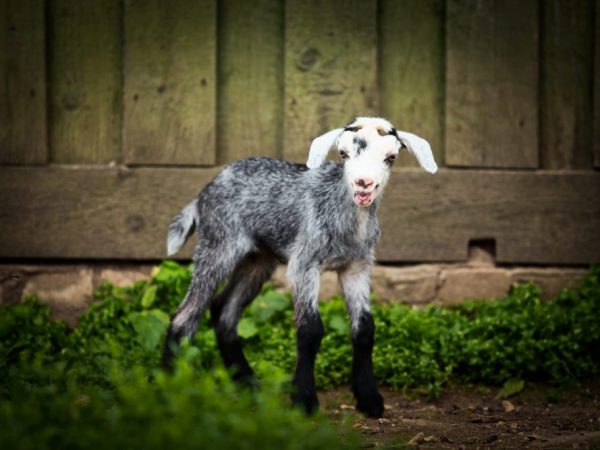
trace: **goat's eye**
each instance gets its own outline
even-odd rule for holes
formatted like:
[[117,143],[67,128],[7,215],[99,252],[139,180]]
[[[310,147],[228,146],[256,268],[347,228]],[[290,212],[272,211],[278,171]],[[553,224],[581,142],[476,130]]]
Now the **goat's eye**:
[[344,160],[348,159],[349,156],[347,152],[343,150],[340,150],[339,153],[341,159]]
[[384,162],[389,165],[391,166],[394,162],[396,158],[396,156],[397,155],[393,154],[385,158]]

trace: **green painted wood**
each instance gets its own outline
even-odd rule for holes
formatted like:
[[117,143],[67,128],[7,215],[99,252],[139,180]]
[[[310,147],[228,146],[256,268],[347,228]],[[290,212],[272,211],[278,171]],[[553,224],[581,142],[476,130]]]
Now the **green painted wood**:
[[594,151],[594,165],[596,168],[600,168],[600,25],[600,0],[596,0],[595,5],[595,37],[594,78],[594,127],[593,131],[594,135],[593,139]]
[[283,127],[283,17],[284,6],[281,0],[262,0],[250,2],[243,0],[224,0],[219,3],[218,55],[218,157],[220,164],[250,156],[281,156],[281,148]]
[[376,52],[376,0],[366,0],[358,2],[347,0],[334,0],[323,2],[316,0],[288,0],[285,6],[285,46],[284,141],[284,154],[287,159],[298,162],[306,162],[309,147],[313,138],[329,130],[345,125],[357,115],[372,115],[378,111],[376,80],[377,69]]
[[107,163],[118,159],[121,129],[121,15],[120,0],[83,1],[77,0],[54,0],[49,3],[50,33],[49,95],[51,121],[49,130],[51,161],[59,163]]
[[[400,129],[409,131],[421,136],[430,142],[438,165],[443,165],[443,89],[444,67],[444,2],[440,0],[381,0],[378,7],[379,23],[379,75],[381,114]],[[396,167],[418,167],[416,160],[406,152],[401,152]]]
[[514,0],[447,0],[446,38],[447,64],[446,80],[445,137],[445,162],[450,166],[536,168],[538,164],[538,8],[536,0]]
[[[469,239],[491,238],[496,240],[497,260],[502,263],[585,264],[600,261],[600,173],[592,171],[548,171],[544,172],[481,170],[442,170],[434,176],[418,170],[408,169],[391,176],[380,210],[382,240],[377,250],[378,260],[387,262],[416,261],[466,261]],[[105,167],[68,168],[55,166],[47,168],[0,167],[0,257],[39,258],[90,258],[157,259],[165,257],[165,239],[169,221],[218,172],[218,168],[206,169],[139,168],[127,170]],[[193,248],[193,240],[179,256],[189,257]]]
[[189,164],[211,165],[215,162],[216,74],[216,0],[147,0],[143,1],[125,0],[124,99],[123,151],[125,163],[150,165]]
[[44,7],[37,0],[0,0],[0,163],[13,164],[43,164],[47,162],[47,129],[45,68]]
[[543,30],[542,41],[541,76],[542,84],[540,110],[541,127],[540,142],[542,168],[561,169],[565,168],[586,169],[593,167],[592,137],[593,119],[592,69],[593,64],[594,8],[593,2],[589,0],[549,0],[541,3]]

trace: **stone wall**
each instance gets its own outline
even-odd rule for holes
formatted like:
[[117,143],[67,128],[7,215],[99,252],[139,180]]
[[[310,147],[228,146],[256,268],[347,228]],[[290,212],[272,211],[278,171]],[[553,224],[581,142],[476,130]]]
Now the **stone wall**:
[[87,307],[93,298],[93,290],[98,287],[104,279],[117,285],[127,285],[139,280],[148,279],[153,265],[143,264],[107,264],[95,263],[93,264],[50,264],[18,265],[0,264],[0,303],[13,303],[18,302],[29,295],[34,294],[50,305],[54,317],[66,320],[69,324],[74,325],[78,317]]
[[[545,299],[551,297],[564,288],[576,286],[587,272],[586,268],[497,267],[483,256],[470,259],[466,264],[434,264],[403,266],[375,266],[372,275],[372,291],[382,301],[397,301],[408,304],[422,306],[429,304],[451,305],[466,299],[487,299],[504,296],[513,283],[530,281],[540,285]],[[121,264],[90,263],[84,264],[70,264],[0,265],[0,303],[16,303],[33,292],[49,304],[55,317],[65,320],[74,325],[78,317],[92,301],[92,291],[104,280],[120,285],[126,285],[150,277],[152,264]],[[340,292],[335,272],[324,272],[321,277],[321,299],[329,298]],[[285,267],[281,266],[275,273],[272,282],[280,289],[289,289],[285,277]]]

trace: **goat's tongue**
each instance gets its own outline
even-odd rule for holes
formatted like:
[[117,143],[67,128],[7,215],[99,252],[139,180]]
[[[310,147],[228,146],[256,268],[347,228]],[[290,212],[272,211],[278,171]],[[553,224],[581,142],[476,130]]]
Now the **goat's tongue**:
[[366,200],[370,197],[370,193],[366,192],[358,192],[357,195],[358,199],[361,200]]

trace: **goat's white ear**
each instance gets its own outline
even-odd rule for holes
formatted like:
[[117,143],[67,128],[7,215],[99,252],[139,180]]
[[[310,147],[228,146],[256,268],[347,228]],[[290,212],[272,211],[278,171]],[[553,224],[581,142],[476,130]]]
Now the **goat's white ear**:
[[314,139],[310,147],[308,159],[306,165],[311,169],[319,167],[324,161],[330,149],[335,143],[337,139],[344,129],[343,128],[339,128],[330,131]]
[[436,163],[429,143],[424,139],[414,134],[402,131],[397,131],[397,134],[400,141],[417,160],[421,167],[428,172],[434,173],[439,169]]

